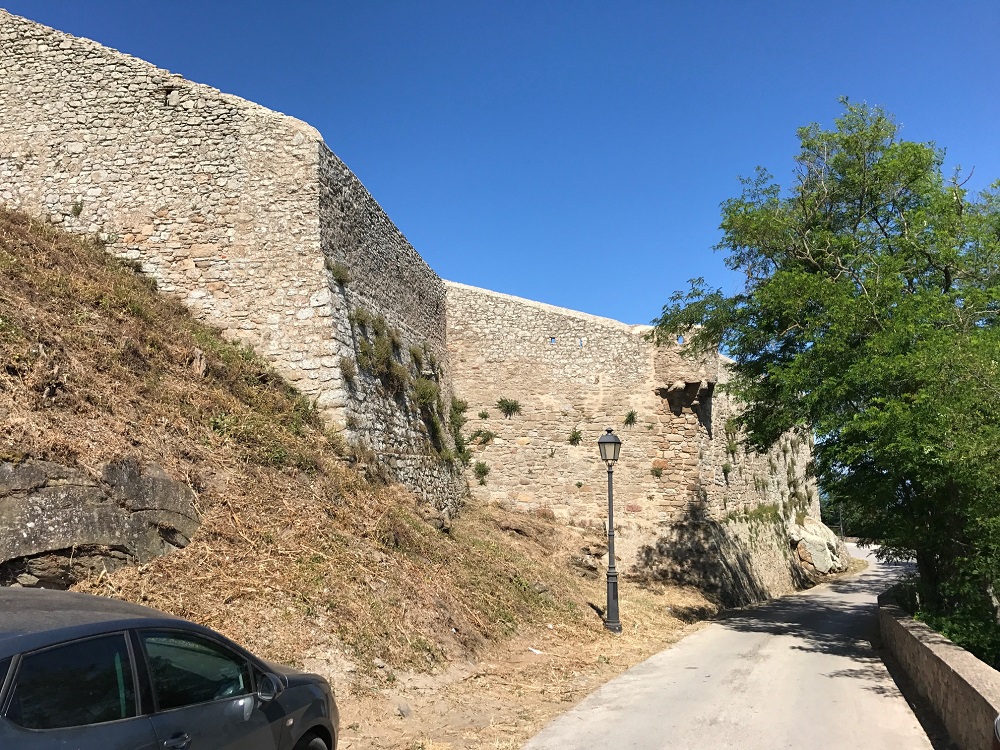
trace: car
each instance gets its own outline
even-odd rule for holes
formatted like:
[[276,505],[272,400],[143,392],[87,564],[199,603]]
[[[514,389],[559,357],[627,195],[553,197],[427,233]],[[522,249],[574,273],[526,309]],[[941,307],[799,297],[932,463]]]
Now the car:
[[326,679],[262,660],[209,628],[137,604],[75,592],[25,588],[0,588],[0,748],[27,750],[336,750],[340,718],[332,690]]

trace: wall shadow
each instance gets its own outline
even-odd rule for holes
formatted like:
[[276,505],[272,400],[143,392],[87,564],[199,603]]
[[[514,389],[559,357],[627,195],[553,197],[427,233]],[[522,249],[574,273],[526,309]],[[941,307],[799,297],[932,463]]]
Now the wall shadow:
[[[738,607],[769,600],[779,593],[764,575],[764,567],[784,566],[777,574],[797,589],[808,588],[816,583],[791,558],[783,522],[769,520],[730,522],[713,518],[708,512],[706,492],[700,487],[695,491],[696,499],[690,503],[681,517],[672,521],[654,543],[641,547],[637,556],[637,572],[639,576],[697,587],[724,608]],[[754,552],[745,537],[752,533],[772,548]],[[770,570],[772,580],[776,571]]]

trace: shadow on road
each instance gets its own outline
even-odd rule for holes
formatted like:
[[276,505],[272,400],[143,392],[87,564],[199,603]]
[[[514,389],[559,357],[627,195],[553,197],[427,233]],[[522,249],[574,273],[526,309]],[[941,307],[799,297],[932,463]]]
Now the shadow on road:
[[802,594],[789,596],[750,608],[725,612],[718,619],[725,627],[746,632],[758,632],[795,637],[797,642],[792,648],[852,657],[870,652],[870,644],[877,643],[876,597],[891,586],[900,575],[909,572],[911,565],[903,563],[879,563],[857,576],[840,579]]
[[904,695],[936,750],[955,750],[944,728],[895,664],[885,662],[878,650],[880,646],[877,617],[877,596],[891,587],[899,577],[913,571],[910,563],[877,563],[870,559],[871,567],[860,575],[840,579],[812,590],[746,609],[725,611],[717,618],[721,625],[737,631],[764,633],[795,639],[789,648],[844,657],[846,666],[826,673],[829,679],[848,679],[860,681],[864,689],[882,695]]

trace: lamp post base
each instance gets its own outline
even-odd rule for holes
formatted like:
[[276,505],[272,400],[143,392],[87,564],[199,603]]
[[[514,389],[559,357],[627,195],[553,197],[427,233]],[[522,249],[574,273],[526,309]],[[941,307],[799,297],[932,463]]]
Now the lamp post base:
[[607,605],[605,615],[605,626],[608,631],[615,633],[622,633],[622,626],[619,619],[618,592],[618,573],[614,570],[612,562],[612,569],[608,571],[607,590]]

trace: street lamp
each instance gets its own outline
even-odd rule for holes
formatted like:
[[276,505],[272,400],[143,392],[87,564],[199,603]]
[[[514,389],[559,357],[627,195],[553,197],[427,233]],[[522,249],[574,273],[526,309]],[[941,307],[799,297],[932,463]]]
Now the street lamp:
[[606,433],[599,438],[598,442],[601,458],[607,466],[608,478],[608,539],[609,561],[607,575],[607,603],[605,615],[605,626],[610,632],[621,633],[622,627],[619,618],[618,593],[618,575],[615,564],[613,500],[613,468],[619,457],[621,442],[611,428],[607,428]]

